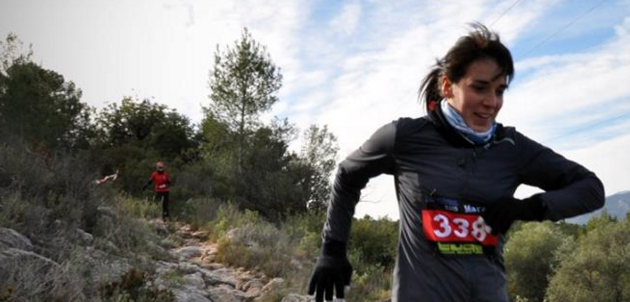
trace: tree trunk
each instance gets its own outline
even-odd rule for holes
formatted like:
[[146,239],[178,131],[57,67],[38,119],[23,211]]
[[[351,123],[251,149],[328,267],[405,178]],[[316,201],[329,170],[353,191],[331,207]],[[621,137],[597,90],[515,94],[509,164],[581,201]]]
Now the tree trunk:
[[244,99],[243,99],[241,103],[240,121],[239,130],[239,144],[238,165],[238,169],[239,175],[242,175],[243,166],[244,136],[245,110],[246,103]]

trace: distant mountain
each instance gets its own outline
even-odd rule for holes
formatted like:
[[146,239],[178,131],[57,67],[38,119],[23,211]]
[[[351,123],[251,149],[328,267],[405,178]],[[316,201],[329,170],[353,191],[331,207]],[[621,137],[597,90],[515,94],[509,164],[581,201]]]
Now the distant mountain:
[[[604,208],[611,216],[615,217],[620,220],[625,219],[627,214],[630,210],[630,191],[623,191],[607,197],[606,202]],[[566,220],[571,223],[584,224],[593,216],[599,215],[603,209],[601,209],[592,213]]]

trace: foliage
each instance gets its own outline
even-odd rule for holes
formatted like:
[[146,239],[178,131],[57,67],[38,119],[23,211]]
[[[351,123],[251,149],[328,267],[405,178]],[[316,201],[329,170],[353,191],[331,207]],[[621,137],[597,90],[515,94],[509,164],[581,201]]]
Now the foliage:
[[150,101],[146,99],[141,101],[126,97],[121,102],[120,107],[117,103],[111,104],[100,112],[97,123],[100,133],[100,140],[97,147],[88,156],[94,164],[101,167],[104,175],[113,173],[118,169],[120,173],[117,185],[133,195],[137,195],[153,169],[156,161],[165,161],[169,172],[174,175],[187,163],[196,159],[198,140],[188,118],[165,106]]
[[[219,241],[219,253],[218,260],[232,265],[263,272],[270,277],[283,277],[287,282],[287,292],[302,293],[306,291],[312,269],[321,244],[321,231],[325,218],[325,213],[311,212],[291,216],[279,224],[272,224],[251,210],[241,210],[232,204],[222,204],[215,213],[214,218],[204,227],[210,231],[212,240]],[[395,256],[397,232],[397,223],[386,219],[374,219],[367,217],[354,220],[349,254],[350,260],[356,269],[351,290],[346,301],[382,301],[391,294],[391,278]],[[198,201],[189,206],[206,206],[204,202]],[[195,214],[201,211],[188,211]]]
[[175,296],[169,289],[159,289],[156,285],[152,285],[150,276],[148,273],[140,271],[136,269],[133,269],[123,275],[119,281],[114,281],[104,285],[101,289],[101,297],[104,302],[129,302],[133,301],[142,302],[167,302],[176,301]]
[[243,174],[245,169],[243,163],[247,137],[251,135],[260,123],[259,118],[260,114],[269,110],[278,99],[275,94],[281,87],[282,76],[279,70],[273,63],[264,47],[254,40],[246,28],[242,32],[241,40],[236,42],[233,48],[228,48],[224,53],[217,47],[214,66],[211,72],[210,85],[211,93],[210,98],[212,102],[206,110],[207,115],[222,122],[235,134],[237,149],[237,165],[239,174]]
[[212,102],[208,108],[208,113],[228,125],[230,130],[235,131],[241,138],[257,125],[260,114],[269,110],[278,99],[274,94],[280,89],[282,77],[278,69],[272,62],[264,47],[254,40],[246,28],[242,32],[241,40],[236,42],[233,48],[229,48],[223,52],[217,47],[215,54],[214,68],[211,73],[210,86],[212,92],[210,96]]
[[89,257],[84,246],[89,241],[96,249],[107,250],[119,256],[135,259],[136,265],[142,266],[149,259],[164,259],[168,256],[157,245],[157,236],[144,220],[137,220],[135,215],[146,218],[159,216],[157,206],[142,203],[137,200],[121,197],[109,186],[98,187],[93,183],[94,175],[85,169],[85,163],[77,156],[58,154],[48,155],[31,152],[21,144],[11,144],[4,142],[0,149],[0,226],[16,230],[30,239],[38,254],[51,260],[16,264],[15,269],[1,270],[10,276],[0,278],[0,298],[7,284],[14,289],[10,297],[18,297],[21,302],[23,297],[34,297],[30,300],[53,301],[77,301],[88,300],[95,294],[91,291],[96,285],[95,271],[91,270],[85,259]]
[[301,157],[310,169],[307,169],[308,173],[305,178],[305,186],[308,190],[307,194],[310,198],[308,204],[309,210],[324,212],[327,207],[331,192],[331,187],[330,176],[335,167],[337,153],[339,149],[336,137],[328,129],[326,125],[321,128],[316,125],[312,125],[304,132],[304,141],[301,152]]
[[233,154],[238,153],[238,143],[232,139],[237,136],[224,125],[215,119],[207,118],[203,123],[204,135],[206,141],[203,152],[205,161],[204,165],[211,169],[214,176],[213,191],[215,197],[234,202],[241,207],[259,212],[264,216],[274,221],[286,218],[293,213],[306,212],[309,197],[308,192],[300,183],[303,178],[303,169],[308,167],[304,166],[295,154],[288,151],[290,140],[295,136],[295,128],[286,120],[276,120],[269,125],[262,126],[256,129],[243,143],[245,147],[242,153],[242,166],[245,170],[241,174],[239,165]]
[[547,286],[548,278],[553,268],[557,263],[553,256],[555,252],[564,241],[567,240],[567,236],[562,233],[557,226],[550,222],[539,223],[533,222],[522,224],[521,229],[512,234],[509,241],[505,244],[505,263],[508,274],[508,281],[509,293],[513,298],[518,297],[525,298],[529,301],[543,301],[545,290]]
[[229,237],[225,237],[219,241],[218,250],[219,251],[218,260],[236,266],[252,268],[263,272],[268,276],[286,276],[291,272],[296,270],[295,266],[291,264],[290,260],[293,252],[285,233],[268,223],[258,223],[245,226],[231,231]]
[[119,107],[116,103],[111,104],[102,111],[98,119],[99,128],[104,132],[105,146],[118,147],[132,144],[146,150],[147,149],[154,150],[158,156],[171,159],[181,156],[188,150],[196,146],[194,139],[194,131],[188,118],[178,113],[174,110],[169,110],[167,106],[154,103],[147,99],[139,101],[126,96]]
[[607,219],[600,219],[578,242],[572,251],[565,251],[559,255],[559,266],[550,282],[546,296],[548,301],[553,302],[559,301],[566,302],[599,301],[603,302],[614,301],[630,301],[630,224],[626,221],[619,222]]
[[36,257],[23,256],[10,257],[8,261],[4,259],[0,273],[0,301],[71,301],[84,301],[83,287],[85,286],[85,281],[80,278],[76,278],[77,269],[70,260],[60,264],[50,261],[42,260]]
[[0,41],[0,74],[5,74],[7,69],[11,66],[15,64],[23,64],[27,62],[31,62],[33,53],[32,46],[29,45],[28,51],[26,51],[22,48],[24,47],[23,43],[15,33],[9,33],[4,41]]
[[62,148],[72,150],[83,149],[87,148],[90,139],[94,137],[93,128],[91,124],[91,109],[84,103],[80,102],[81,92],[72,82],[66,82],[63,76],[54,71],[45,69],[30,61],[23,60],[12,63],[0,76],[0,134],[5,137],[13,137],[31,144],[37,148],[46,150]]
[[600,214],[595,216],[591,217],[585,226],[580,234],[581,235],[585,235],[594,230],[600,228],[610,225],[610,223],[615,222],[618,220],[613,216],[608,213],[606,209],[603,209]]
[[[351,230],[349,246],[349,253],[361,262],[376,265],[383,268],[391,270],[395,262],[397,250],[398,234],[398,223],[385,218],[381,218],[376,220],[366,215],[363,219],[357,219],[353,221],[353,226]],[[362,268],[357,266],[357,271],[361,273]]]

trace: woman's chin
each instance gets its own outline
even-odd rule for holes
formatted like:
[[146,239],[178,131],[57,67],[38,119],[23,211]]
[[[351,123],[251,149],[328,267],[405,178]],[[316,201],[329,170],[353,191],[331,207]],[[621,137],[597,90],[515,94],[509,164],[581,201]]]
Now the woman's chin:
[[485,132],[491,129],[492,124],[488,124],[490,125],[476,125],[470,128],[476,132]]

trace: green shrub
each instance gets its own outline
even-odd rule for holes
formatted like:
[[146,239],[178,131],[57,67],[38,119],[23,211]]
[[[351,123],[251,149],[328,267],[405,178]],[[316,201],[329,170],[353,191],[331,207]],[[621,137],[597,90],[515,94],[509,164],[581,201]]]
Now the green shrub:
[[218,248],[219,253],[218,260],[232,265],[256,269],[263,272],[268,276],[279,276],[286,277],[289,270],[294,270],[290,263],[293,252],[293,247],[290,243],[288,237],[285,233],[268,223],[260,223],[254,224],[247,224],[230,232],[230,238],[225,237],[220,240]]
[[351,287],[347,294],[347,302],[366,302],[371,301],[378,302],[391,297],[392,276],[393,272],[391,269],[386,269],[378,265],[356,264],[358,262],[350,260],[356,265],[354,265],[356,269],[353,275]]
[[398,230],[398,223],[385,218],[376,220],[367,216],[361,219],[354,219],[349,244],[349,253],[362,264],[357,268],[360,274],[363,267],[370,267],[374,266],[381,267],[385,269],[392,269],[395,262],[397,250]]
[[190,198],[192,199],[182,200],[176,199],[170,203],[172,214],[180,220],[184,221],[190,224],[195,228],[199,229],[200,228],[208,227],[209,223],[210,222],[215,220],[221,203],[215,199],[209,198]]
[[234,204],[229,203],[220,205],[216,213],[215,218],[206,225],[211,232],[211,238],[218,239],[224,236],[230,230],[248,225],[256,225],[261,224],[265,221],[257,212],[246,210],[241,210]]
[[137,218],[143,218],[148,220],[160,218],[162,213],[161,204],[155,202],[151,199],[147,198],[143,199],[139,199],[130,197],[121,197],[123,198],[118,198],[117,211],[126,215]]

